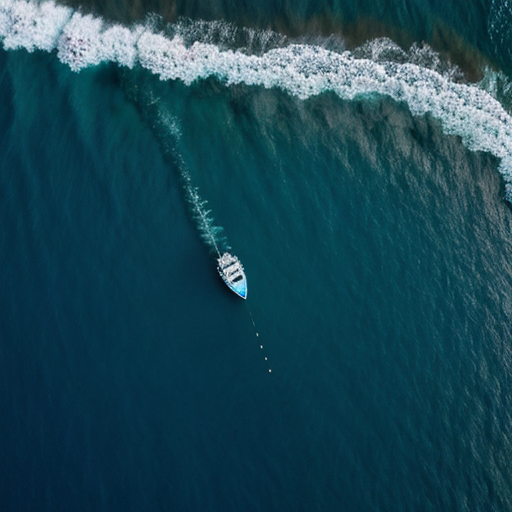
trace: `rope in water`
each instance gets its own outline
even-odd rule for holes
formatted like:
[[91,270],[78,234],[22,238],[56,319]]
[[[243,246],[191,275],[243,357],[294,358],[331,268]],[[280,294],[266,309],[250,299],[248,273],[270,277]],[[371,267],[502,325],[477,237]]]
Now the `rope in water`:
[[[255,334],[256,337],[259,338],[259,334],[254,320],[253,315],[246,301],[247,312],[248,311],[254,330]],[[219,256],[220,259],[222,257],[221,256],[214,238],[210,233],[211,239],[217,252]],[[268,358],[263,352],[263,355],[265,362],[268,362]],[[263,345],[260,344],[260,350],[264,351],[263,350]],[[270,373],[273,371],[269,367],[268,372]]]
[[[251,311],[248,305],[247,304],[247,309],[249,313],[253,327],[254,327],[255,334],[259,339],[259,334]],[[264,355],[264,353],[263,351],[264,359],[267,363],[268,361],[268,357]],[[260,344],[260,350],[264,351],[263,350],[263,345]],[[269,368],[268,370],[270,374],[272,372],[271,368]]]

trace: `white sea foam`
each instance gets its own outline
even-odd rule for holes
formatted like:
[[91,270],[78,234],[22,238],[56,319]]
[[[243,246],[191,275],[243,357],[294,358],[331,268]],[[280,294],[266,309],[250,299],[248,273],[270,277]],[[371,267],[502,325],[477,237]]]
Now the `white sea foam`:
[[51,1],[39,3],[16,0],[0,0],[0,36],[6,49],[26,48],[29,52],[38,49],[49,51],[57,49],[59,59],[75,71],[107,61],[130,67],[138,64],[156,74],[163,80],[181,80],[186,84],[215,75],[225,85],[242,84],[282,89],[302,100],[329,90],[346,100],[367,95],[385,95],[407,104],[414,115],[430,114],[441,122],[445,133],[460,136],[467,148],[489,152],[501,159],[500,169],[507,182],[512,184],[512,120],[499,102],[484,90],[474,85],[455,83],[447,75],[416,63],[386,61],[378,51],[379,59],[361,58],[347,51],[339,53],[317,46],[305,44],[292,44],[272,49],[258,55],[249,55],[240,50],[221,49],[208,39],[187,44],[177,25],[171,38],[157,32],[149,25],[137,25],[130,28],[109,24],[100,18],[82,14],[56,4]]
[[30,2],[22,1],[0,0],[0,35],[3,39],[4,48],[9,49],[24,48],[30,52],[38,49],[49,51],[54,49],[62,28],[69,20],[72,13],[70,9],[49,2],[38,5]]

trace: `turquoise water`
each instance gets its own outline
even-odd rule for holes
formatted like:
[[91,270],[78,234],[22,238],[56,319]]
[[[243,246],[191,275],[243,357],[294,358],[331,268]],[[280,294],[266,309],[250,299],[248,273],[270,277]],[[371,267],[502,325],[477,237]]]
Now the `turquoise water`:
[[[374,5],[340,3],[325,14],[340,31],[366,16],[394,34],[403,29],[418,45],[407,53],[386,40],[355,47],[340,35],[330,39],[308,24],[306,47],[264,28],[282,23],[296,31],[322,10],[281,4],[176,4],[176,15],[231,21],[238,25],[205,25],[191,20],[168,26],[152,19],[147,32],[112,33],[125,46],[108,46],[93,20],[36,11],[35,24],[13,24],[14,8],[30,19],[25,4],[0,3],[0,30],[5,46],[0,52],[0,262],[0,493],[3,510],[134,510],[509,511],[512,506],[511,381],[512,211],[505,201],[512,142],[508,89],[507,2]],[[485,81],[476,84],[436,52],[420,45],[440,18],[469,52],[496,68],[478,68]],[[250,286],[247,303],[234,296],[217,276],[212,236],[222,249],[231,247],[244,264]],[[244,18],[251,17],[255,32],[243,31]],[[159,26],[168,39],[151,39]],[[128,3],[115,8],[129,18]],[[146,12],[165,8],[148,4]]]

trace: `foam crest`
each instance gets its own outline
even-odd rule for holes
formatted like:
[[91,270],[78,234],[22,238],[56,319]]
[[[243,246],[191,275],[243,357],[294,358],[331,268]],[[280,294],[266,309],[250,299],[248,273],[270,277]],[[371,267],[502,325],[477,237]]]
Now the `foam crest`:
[[186,45],[189,46],[195,42],[199,42],[211,44],[223,49],[233,48],[234,44],[237,48],[243,48],[245,53],[256,54],[260,54],[276,47],[283,46],[287,41],[287,37],[270,30],[259,30],[237,26],[229,22],[217,20],[211,21],[181,19],[167,29],[166,35],[172,37],[177,34],[184,40]]
[[47,2],[39,5],[31,2],[21,1],[2,0],[0,4],[0,36],[4,37],[3,44],[5,49],[14,49],[23,48],[31,52],[37,49],[48,51],[52,51],[55,47],[63,27],[67,24],[72,13],[71,9]]
[[[391,44],[376,43],[358,52],[336,52],[319,46],[304,44],[288,44],[255,55],[224,47],[231,28],[222,28],[223,48],[213,43],[211,26],[207,31],[200,23],[194,31],[194,22],[175,27],[170,37],[156,31],[150,24],[127,27],[109,24],[100,18],[75,12],[52,2],[35,3],[17,0],[0,0],[0,36],[6,49],[25,48],[29,51],[57,49],[58,58],[75,71],[107,61],[130,67],[138,64],[156,74],[163,80],[182,80],[186,85],[212,76],[228,85],[241,84],[281,89],[304,100],[313,96],[330,91],[347,100],[370,95],[386,95],[399,102],[405,102],[415,116],[429,114],[441,121],[445,133],[460,136],[469,149],[489,152],[502,160],[500,168],[507,182],[512,184],[512,120],[497,100],[477,86],[452,82],[449,74],[440,72],[439,62],[426,50],[412,47],[409,57]],[[392,54],[399,55],[398,60],[393,60]],[[206,34],[203,41],[200,34]]]

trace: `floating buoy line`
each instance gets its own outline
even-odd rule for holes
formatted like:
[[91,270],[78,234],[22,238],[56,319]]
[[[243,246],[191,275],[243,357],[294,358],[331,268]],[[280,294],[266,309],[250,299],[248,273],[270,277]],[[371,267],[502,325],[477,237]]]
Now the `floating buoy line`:
[[[259,338],[259,334],[251,311],[249,307],[246,302],[247,308],[247,309],[249,313],[256,337]],[[264,360],[264,361],[268,363],[268,358],[265,354],[263,350],[265,349],[261,343],[259,347],[263,354]],[[270,374],[272,371],[270,367],[269,366],[268,371]]]

